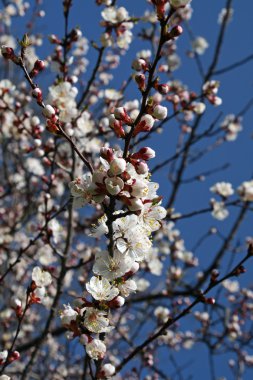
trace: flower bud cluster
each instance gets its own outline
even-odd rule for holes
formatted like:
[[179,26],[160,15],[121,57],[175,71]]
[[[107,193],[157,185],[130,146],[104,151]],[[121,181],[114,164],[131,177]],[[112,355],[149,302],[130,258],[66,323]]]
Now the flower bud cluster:
[[[74,203],[75,207],[82,207],[83,205],[92,201],[100,203],[107,197],[114,196],[124,204],[130,211],[139,212],[143,210],[145,203],[150,202],[157,196],[153,190],[155,185],[158,189],[158,185],[148,181],[148,167],[146,161],[155,156],[155,152],[150,148],[146,147],[141,149],[129,157],[127,161],[122,157],[120,152],[114,152],[109,148],[102,148],[100,161],[102,165],[91,175],[90,173],[86,174],[81,178],[78,178],[69,184],[72,196],[74,197]],[[153,116],[146,115],[142,120],[143,125]]]
[[222,103],[222,99],[219,97],[217,95],[220,84],[219,82],[214,80],[210,80],[203,85],[203,92],[206,97],[209,101],[209,102],[215,106],[220,106]]
[[[74,202],[74,206],[79,207],[92,201],[107,204],[107,197],[118,199],[129,211],[120,210],[113,212],[111,222],[106,214],[100,219],[97,227],[93,227],[91,235],[97,238],[104,235],[108,238],[110,222],[112,244],[110,250],[106,251],[97,250],[93,267],[94,275],[86,285],[86,290],[92,298],[91,302],[84,297],[77,308],[73,309],[68,305],[62,313],[62,323],[72,332],[72,336],[81,335],[81,341],[86,347],[87,354],[95,360],[101,359],[105,353],[104,343],[97,339],[93,338],[92,334],[106,333],[112,330],[110,323],[108,310],[124,306],[125,298],[137,290],[136,282],[132,277],[139,269],[140,262],[150,259],[148,253],[152,248],[152,243],[150,239],[151,233],[158,230],[161,225],[161,220],[166,217],[166,210],[160,206],[160,198],[157,194],[158,184],[149,181],[147,161],[155,156],[155,152],[150,148],[146,147],[142,148],[137,152],[129,155],[127,159],[123,158],[121,151],[116,151],[105,147],[100,150],[101,167],[92,174],[88,174],[69,183]],[[128,116],[124,108],[120,108],[115,111],[115,118],[128,122]],[[85,339],[82,334],[85,330]]]

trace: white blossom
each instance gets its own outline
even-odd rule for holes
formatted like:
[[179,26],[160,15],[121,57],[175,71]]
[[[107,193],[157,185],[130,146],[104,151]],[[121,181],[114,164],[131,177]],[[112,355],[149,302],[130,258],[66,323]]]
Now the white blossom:
[[206,50],[209,46],[209,45],[205,38],[204,38],[200,36],[198,37],[196,37],[192,42],[192,48],[194,52],[200,55],[204,54]]
[[234,191],[232,187],[231,183],[225,182],[218,182],[210,188],[210,191],[219,195],[225,198],[226,198],[234,194]]
[[106,278],[110,281],[122,276],[130,270],[132,266],[134,261],[131,257],[126,255],[122,255],[118,250],[115,250],[112,258],[109,253],[104,251],[97,253],[95,259],[95,263],[93,267],[93,272],[98,275],[100,275]]
[[90,331],[96,333],[102,333],[109,332],[114,328],[111,326],[109,326],[109,320],[106,315],[106,312],[93,308],[90,307],[86,309],[85,313],[84,322],[84,326]]
[[64,305],[64,309],[62,310],[60,315],[61,321],[63,325],[68,325],[72,322],[70,321],[75,321],[78,314],[70,305]]
[[38,287],[42,287],[50,285],[52,281],[52,278],[50,273],[41,269],[40,267],[34,267],[32,273],[32,280],[35,281],[35,282]]
[[90,358],[96,360],[103,359],[103,358],[105,355],[106,351],[106,347],[105,345],[101,340],[97,339],[93,339],[91,342],[86,344],[86,351]]
[[86,284],[86,288],[87,290],[92,296],[94,298],[97,300],[104,301],[102,300],[108,301],[112,300],[114,298],[119,294],[119,290],[115,287],[111,285],[109,281],[105,278],[102,277],[100,280],[98,277],[93,276],[90,280],[90,282]]
[[249,202],[253,201],[253,180],[249,180],[251,181],[245,181],[239,186],[237,190],[240,196],[243,201],[249,201]]

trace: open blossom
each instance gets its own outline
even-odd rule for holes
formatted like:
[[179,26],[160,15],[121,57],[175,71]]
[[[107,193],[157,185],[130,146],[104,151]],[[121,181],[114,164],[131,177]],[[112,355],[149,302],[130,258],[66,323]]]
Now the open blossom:
[[132,279],[130,279],[119,285],[119,289],[122,296],[127,297],[132,293],[136,291],[137,290],[137,286],[135,281]]
[[161,206],[157,205],[153,205],[149,202],[146,202],[144,206],[141,216],[143,219],[144,227],[148,229],[153,232],[153,231],[157,231],[161,226],[160,221],[161,220],[165,218],[167,214],[166,209]]
[[70,321],[75,321],[78,314],[70,305],[64,305],[64,309],[61,311],[60,315],[61,321],[63,325],[68,325],[72,322]]
[[240,196],[243,201],[249,201],[249,202],[253,201],[253,180],[249,181],[246,181],[244,182],[238,187],[237,192],[238,192]]
[[221,128],[225,131],[225,135],[226,141],[232,141],[236,140],[237,137],[239,132],[241,132],[243,128],[242,125],[242,118],[232,114],[228,114],[230,115],[227,115],[221,125]]
[[226,280],[222,282],[223,287],[229,291],[229,292],[234,293],[238,292],[240,290],[240,286],[238,281],[237,280],[233,280],[227,279]]
[[102,333],[109,332],[114,328],[111,326],[109,326],[109,320],[106,315],[107,315],[106,312],[93,308],[92,309],[91,307],[86,309],[85,313],[84,322],[84,326],[91,332],[98,333]]
[[196,37],[192,42],[192,48],[194,52],[200,55],[204,54],[206,50],[209,46],[209,45],[205,38],[201,37]]
[[97,300],[104,301],[109,301],[116,297],[119,293],[119,290],[115,287],[111,285],[109,281],[105,278],[102,277],[100,280],[98,277],[93,276],[90,280],[90,282],[86,284],[86,288],[87,290],[92,296],[94,298]]
[[221,221],[227,218],[229,214],[229,212],[226,208],[224,202],[218,202],[214,199],[212,198],[210,201],[211,204],[213,208],[212,213],[211,213],[214,218]]
[[35,281],[36,285],[39,287],[44,287],[50,285],[52,281],[52,278],[50,273],[41,269],[40,267],[36,267],[33,269],[32,276],[32,280]]
[[122,253],[115,249],[114,252],[113,257],[110,256],[108,252],[104,252],[104,251],[97,253],[95,259],[95,263],[93,267],[93,272],[96,274],[106,278],[110,281],[122,276],[130,270],[134,262],[134,260],[130,256],[122,255]]
[[210,191],[219,195],[225,198],[226,198],[234,194],[234,191],[232,187],[231,183],[225,182],[219,182],[210,188]]
[[73,118],[77,116],[76,102],[75,99],[78,92],[77,88],[72,86],[69,82],[62,82],[54,86],[49,87],[49,94],[47,99],[48,103],[49,103],[56,107],[60,111],[59,116],[60,120],[66,122],[70,122]]
[[94,359],[95,360],[103,359],[105,355],[106,351],[106,347],[104,343],[101,340],[97,339],[93,339],[91,342],[86,344],[86,351],[90,358]]
[[116,246],[119,251],[123,254],[125,255],[129,255],[131,257],[136,261],[142,261],[145,256],[145,254],[150,248],[152,244],[148,237],[145,234],[144,229],[140,226],[136,226],[134,230],[130,230],[125,233],[124,238],[118,238],[116,241]]
[[73,181],[69,183],[69,189],[70,187],[71,194],[73,197],[73,204],[75,208],[83,207],[83,206],[91,201],[92,195],[90,189],[92,182],[91,175],[90,173],[86,173],[80,178],[78,178]]
[[116,195],[120,193],[124,186],[124,183],[122,179],[118,177],[113,177],[109,178],[108,176],[105,181],[106,188],[109,194],[114,195]]

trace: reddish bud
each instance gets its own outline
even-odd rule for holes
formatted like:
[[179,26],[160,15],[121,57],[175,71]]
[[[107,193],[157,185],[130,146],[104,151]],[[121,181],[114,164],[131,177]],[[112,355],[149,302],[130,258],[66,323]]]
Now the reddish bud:
[[36,62],[34,64],[34,69],[39,71],[39,72],[44,70],[45,66],[45,65],[44,61],[40,60],[36,60]]
[[215,298],[206,298],[205,301],[207,304],[214,305],[216,301],[215,302]]
[[137,84],[139,89],[143,92],[145,89],[145,75],[143,74],[138,74],[137,76],[136,74],[134,78]]
[[143,147],[137,152],[132,155],[131,158],[137,159],[141,159],[146,161],[155,157],[155,151],[152,149],[148,147]]

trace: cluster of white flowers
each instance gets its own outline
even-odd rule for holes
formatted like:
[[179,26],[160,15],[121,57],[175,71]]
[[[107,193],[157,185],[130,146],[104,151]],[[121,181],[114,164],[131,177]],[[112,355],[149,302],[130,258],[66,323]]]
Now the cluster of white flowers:
[[[156,192],[159,187],[157,183],[150,182],[147,161],[156,155],[152,148],[143,148],[124,159],[122,151],[104,147],[100,151],[101,166],[91,174],[85,174],[82,178],[78,178],[69,184],[75,207],[81,207],[88,203],[102,203],[106,211],[113,196],[125,206],[123,210],[113,211],[113,215],[104,214],[100,219],[97,226],[93,227],[91,235],[98,238],[104,235],[111,240],[111,248],[107,251],[97,250],[93,270],[94,275],[86,285],[86,289],[94,301],[82,304],[79,311],[83,316],[82,326],[87,330],[87,338],[82,337],[81,341],[85,342],[86,350],[89,356],[96,360],[104,356],[105,350],[105,343],[92,337],[90,333],[103,333],[111,331],[108,308],[115,308],[123,306],[126,297],[137,290],[137,284],[131,277],[138,271],[140,262],[154,259],[150,252],[152,248],[151,233],[158,230],[161,225],[161,221],[166,215],[166,211],[160,204],[160,199]],[[62,313],[62,323],[73,331],[72,325],[76,323],[78,313],[68,305]],[[127,119],[127,115],[124,108],[115,110],[115,117]]]
[[76,102],[75,99],[77,95],[78,91],[76,87],[73,87],[70,83],[65,81],[53,86],[49,86],[49,94],[47,100],[47,102],[55,107],[59,110],[59,117],[61,121],[66,122],[70,122],[73,118],[77,116]]
[[242,126],[241,121],[242,123],[241,117],[236,117],[235,115],[231,114],[230,114],[226,116],[221,125],[221,127],[225,132],[225,137],[226,141],[233,141],[237,139],[238,133],[242,131]]
[[23,17],[26,13],[30,6],[29,2],[21,0],[17,1],[11,1],[6,3],[6,5],[3,10],[0,10],[0,21],[8,27],[10,26],[12,21],[12,17],[16,17],[19,16]]
[[106,197],[114,196],[121,200],[128,209],[133,212],[142,211],[146,208],[145,204],[153,202],[157,199],[156,191],[159,187],[157,183],[150,182],[149,179],[148,167],[146,161],[156,155],[152,149],[147,147],[140,149],[140,151],[130,156],[128,163],[122,156],[122,151],[113,152],[111,148],[101,148],[101,158],[100,156],[101,165],[99,169],[95,170],[93,174],[87,173],[82,178],[78,178],[69,184],[72,196],[74,197],[74,203],[75,207],[82,207],[83,205],[92,201],[100,203],[104,201]]
[[222,103],[222,99],[219,97],[217,95],[220,84],[218,81],[214,80],[210,80],[203,85],[203,93],[209,101],[209,102],[215,106],[220,106]]
[[128,49],[133,37],[131,30],[133,27],[133,22],[129,21],[129,15],[127,10],[123,7],[118,8],[111,6],[112,7],[107,7],[100,13],[105,21],[100,24],[107,26],[107,31],[101,35],[100,41],[104,47],[112,46],[114,43],[114,38],[112,34],[112,30],[115,29],[116,35],[116,45],[121,49],[127,50]]

